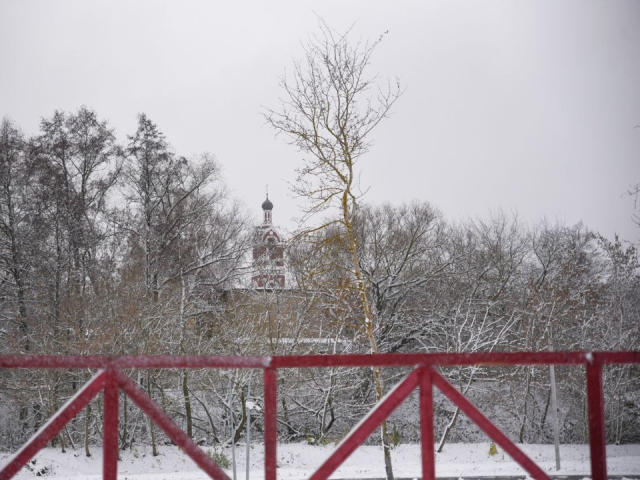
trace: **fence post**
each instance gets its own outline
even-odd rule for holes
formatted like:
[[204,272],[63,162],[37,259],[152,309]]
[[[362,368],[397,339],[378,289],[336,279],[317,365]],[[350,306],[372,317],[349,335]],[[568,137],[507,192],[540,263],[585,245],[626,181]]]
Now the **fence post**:
[[112,368],[107,368],[107,374],[106,383],[104,391],[104,423],[103,456],[103,480],[117,480],[117,466],[119,446],[118,443],[119,387],[117,374],[117,370]]
[[276,480],[277,476],[276,468],[277,462],[277,374],[275,368],[269,367],[264,369],[264,423],[265,427],[264,434],[265,476],[265,480]]
[[591,471],[593,480],[606,480],[607,476],[606,459],[606,446],[604,414],[603,386],[602,383],[602,368],[600,364],[594,364],[592,355],[586,368],[587,380],[587,393],[588,399],[589,421],[590,452],[591,460]]
[[431,366],[420,367],[420,414],[421,436],[421,448],[422,470],[423,480],[435,480],[434,432],[433,409],[433,390],[431,374]]

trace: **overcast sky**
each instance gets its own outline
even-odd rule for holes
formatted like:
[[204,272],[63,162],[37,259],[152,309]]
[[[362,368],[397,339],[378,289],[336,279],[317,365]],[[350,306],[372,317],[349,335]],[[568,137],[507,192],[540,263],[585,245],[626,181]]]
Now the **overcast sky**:
[[640,228],[632,222],[633,202],[624,192],[640,181],[640,127],[640,80],[640,1],[326,1],[98,1],[0,0],[0,116],[9,116],[29,135],[36,134],[41,117],[50,117],[55,110],[75,111],[82,105],[90,106],[114,127],[121,142],[135,131],[137,113],[145,112],[157,124],[178,153],[187,156],[206,151],[217,155],[230,188],[260,217],[267,182],[276,223],[288,229],[300,213],[287,188],[301,155],[270,131],[260,114],[262,106],[276,108],[279,104],[278,78],[301,54],[301,45],[317,28],[317,14],[341,32],[355,22],[355,38],[372,39],[389,30],[374,56],[370,73],[399,78],[406,89],[390,117],[373,133],[374,147],[361,162],[363,186],[371,186],[365,201],[399,203],[416,199],[427,200],[452,219],[487,215],[491,210],[517,211],[524,221],[533,222],[543,217],[571,224],[580,221],[611,238],[616,231],[623,239],[639,240]]

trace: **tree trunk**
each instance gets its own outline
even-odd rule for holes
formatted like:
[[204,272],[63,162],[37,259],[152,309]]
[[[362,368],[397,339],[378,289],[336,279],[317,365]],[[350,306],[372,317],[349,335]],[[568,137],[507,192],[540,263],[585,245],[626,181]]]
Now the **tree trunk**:
[[[28,424],[28,406],[22,406],[19,411],[19,421],[21,425],[22,429],[22,434],[27,436]],[[36,408],[36,404],[33,405],[34,415],[34,424],[39,421],[36,415],[37,410]],[[33,431],[37,431],[39,427],[35,427]]]
[[[349,185],[342,197],[342,206],[343,218],[348,238],[348,243],[349,249],[352,259],[358,292],[360,299],[364,316],[365,329],[371,352],[373,355],[379,353],[374,331],[374,325],[373,312],[370,305],[364,280],[359,261],[357,243],[352,220],[354,216],[357,205],[354,198],[350,200],[349,196],[351,190]],[[388,438],[388,429],[386,419],[381,424],[380,435],[384,458],[386,478],[390,480],[394,479],[392,466],[392,462]],[[379,403],[384,395],[384,383],[380,366],[372,369],[376,393],[376,399]]]
[[90,429],[91,407],[91,403],[88,403],[85,409],[85,430],[84,434],[85,440],[85,453],[86,457],[91,457],[90,446],[89,448],[90,438]]
[[528,401],[530,389],[530,385],[531,371],[530,367],[527,367],[526,384],[525,392],[524,397],[523,418],[521,426],[519,433],[519,442],[524,444],[524,437],[526,426],[527,419],[528,415]]
[[[150,431],[152,447],[152,454],[154,457],[159,455],[156,442],[155,430],[155,426],[152,420],[149,417]],[[147,375],[147,392],[150,398],[152,398],[151,378],[151,374],[149,372]]]
[[126,393],[123,397],[123,413],[122,430],[122,434],[120,440],[120,450],[126,450],[128,443],[128,404],[127,396]]
[[[455,425],[460,411],[459,407],[456,407],[454,414],[448,425],[446,426],[438,446],[437,452],[441,453],[451,431]],[[458,371],[459,379],[459,389],[462,395],[466,395],[471,385],[476,372],[477,372],[478,367],[472,367],[470,375],[466,385],[462,385],[462,367],[459,367]]]
[[198,403],[202,406],[209,421],[209,422],[211,429],[214,443],[219,443],[220,441],[217,430],[210,412],[208,408],[204,402],[194,394],[193,395],[194,397]]
[[441,453],[451,431],[455,425],[460,411],[459,407],[456,408],[453,415],[450,421],[445,428],[437,449],[437,453]]
[[233,442],[236,443],[241,439],[242,432],[245,427],[246,422],[247,418],[246,399],[245,398],[244,391],[241,390],[240,394],[241,398],[241,402],[242,414],[241,420],[239,424],[235,430],[233,437]]
[[62,453],[66,453],[66,444],[63,433],[61,431],[58,435],[58,436],[60,440],[61,447],[61,451]]
[[545,406],[540,423],[539,424],[539,431],[541,436],[545,435],[544,434],[544,428],[547,421],[548,412],[551,402],[551,391],[549,390],[545,404]]
[[184,401],[186,421],[186,432],[189,438],[193,438],[193,430],[192,413],[191,404],[188,386],[188,372],[185,368],[183,371],[182,386]]
[[[294,437],[298,432],[291,427],[289,415],[289,411],[288,406],[286,401],[286,397],[283,393],[281,401],[283,415],[283,419],[285,426],[286,424],[287,432],[290,437]],[[278,383],[278,389],[280,392],[284,392],[284,380],[283,376],[279,376]]]
[[[332,367],[329,374],[330,378],[329,388],[326,394],[321,417],[320,434],[320,440],[322,440],[333,423],[333,415],[332,398],[333,390],[335,383],[335,373]],[[327,422],[327,417],[330,412],[332,417],[330,423]]]

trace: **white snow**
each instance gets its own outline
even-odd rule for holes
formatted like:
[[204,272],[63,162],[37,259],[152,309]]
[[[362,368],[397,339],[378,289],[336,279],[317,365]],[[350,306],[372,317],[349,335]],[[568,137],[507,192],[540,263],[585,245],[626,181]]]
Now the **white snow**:
[[[198,480],[207,478],[190,459],[176,447],[160,445],[160,456],[152,457],[150,448],[140,445],[121,453],[122,458],[118,465],[119,478],[130,480]],[[442,453],[436,455],[436,476],[479,476],[524,474],[523,470],[498,448],[498,455],[489,456],[489,443],[475,444],[447,444]],[[30,469],[23,468],[15,478],[20,479],[33,479],[37,472],[46,467],[48,471],[44,478],[54,479],[91,480],[100,479],[102,474],[102,451],[93,447],[91,458],[87,458],[82,449],[62,454],[59,449],[47,448],[39,453]],[[293,480],[309,478],[335,448],[334,444],[323,446],[311,446],[304,443],[278,445],[278,479]],[[589,475],[590,470],[588,445],[561,445],[562,470],[555,471],[554,445],[521,445],[522,449],[550,475]],[[384,477],[382,454],[379,446],[362,446],[331,476],[336,479]],[[612,445],[607,447],[608,473],[640,479],[640,445]],[[411,478],[420,477],[420,449],[418,445],[400,445],[392,450],[395,477]],[[263,479],[263,445],[253,445],[251,449],[251,479]],[[236,448],[238,480],[245,480],[244,448]],[[0,453],[0,465],[5,466],[12,454]],[[231,459],[231,450],[217,449]],[[204,446],[203,451],[214,452],[214,447]]]

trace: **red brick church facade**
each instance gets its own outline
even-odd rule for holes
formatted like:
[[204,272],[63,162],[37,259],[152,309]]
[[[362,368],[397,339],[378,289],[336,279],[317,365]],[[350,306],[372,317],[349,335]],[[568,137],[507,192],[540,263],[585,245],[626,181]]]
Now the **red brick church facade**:
[[262,224],[256,227],[255,232],[255,238],[253,250],[253,274],[251,280],[251,284],[253,288],[264,289],[284,289],[286,285],[285,273],[284,250],[284,244],[283,240],[273,224],[272,217],[273,203],[269,200],[268,195],[262,206],[264,219]]

